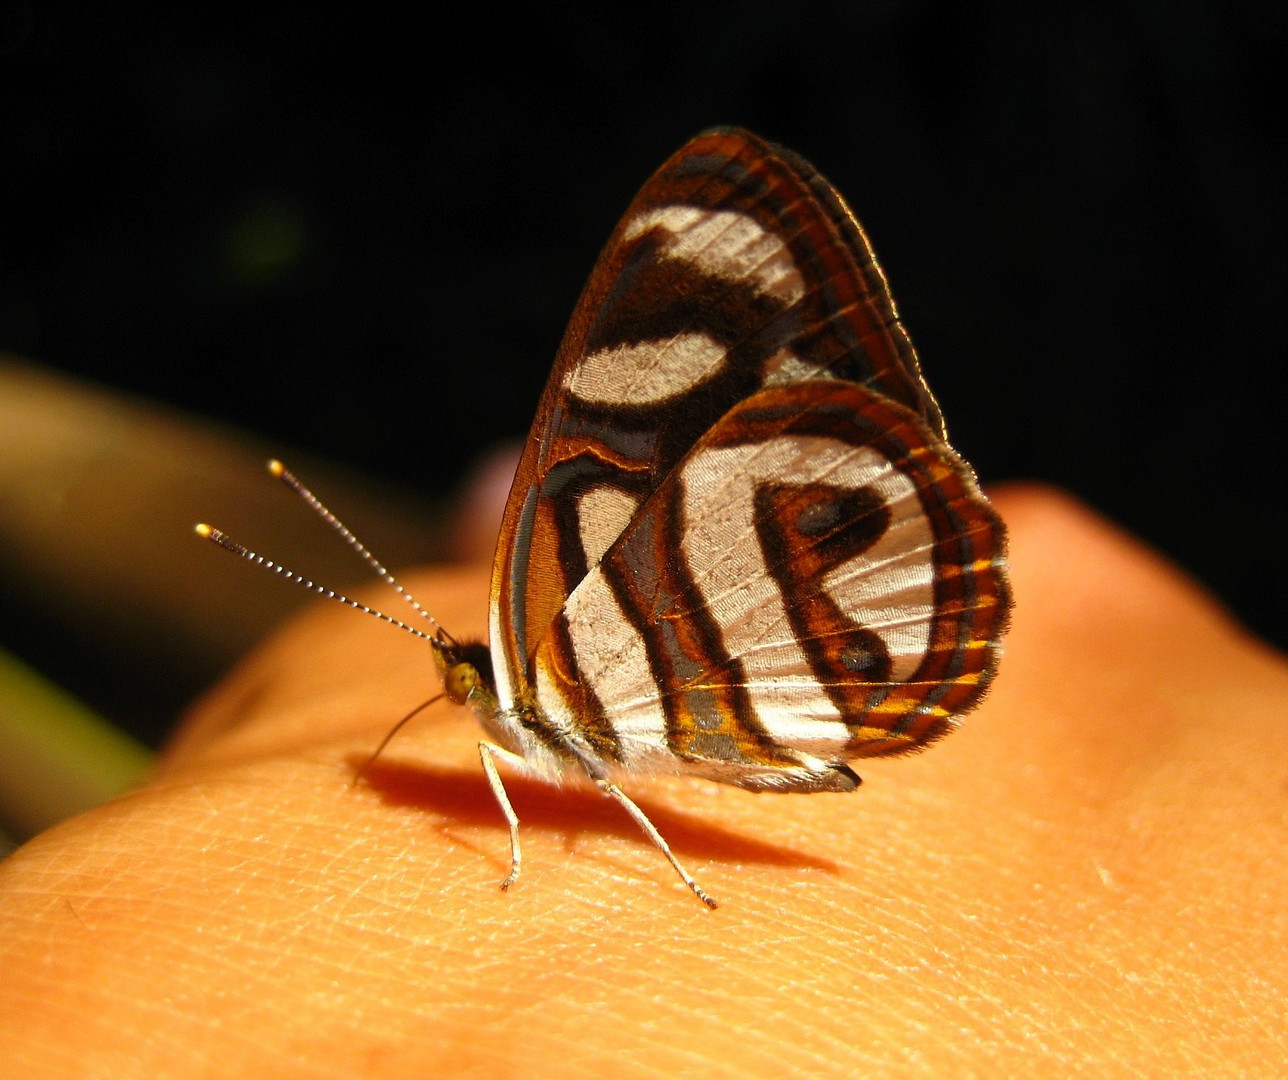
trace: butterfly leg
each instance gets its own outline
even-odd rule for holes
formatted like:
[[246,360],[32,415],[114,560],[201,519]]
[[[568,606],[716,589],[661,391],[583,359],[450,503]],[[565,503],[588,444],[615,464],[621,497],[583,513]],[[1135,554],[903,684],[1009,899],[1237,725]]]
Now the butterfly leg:
[[718,907],[717,901],[702,889],[674,855],[669,845],[651,821],[637,805],[616,785],[604,779],[597,779],[596,784],[602,792],[622,806],[668,860],[680,877],[695,895],[699,899],[709,908],[714,909]]
[[519,834],[519,821],[506,792],[495,763],[497,758],[506,758],[514,756],[500,747],[484,741],[479,743],[480,759],[490,787],[508,823],[511,841],[511,870],[501,883],[501,889],[506,890],[517,880],[521,867],[521,852]]

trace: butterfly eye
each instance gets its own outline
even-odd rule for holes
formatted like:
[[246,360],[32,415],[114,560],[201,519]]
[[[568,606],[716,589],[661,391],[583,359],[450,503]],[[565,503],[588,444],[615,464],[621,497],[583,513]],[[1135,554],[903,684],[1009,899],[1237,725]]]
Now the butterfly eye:
[[444,681],[446,694],[451,701],[457,704],[464,704],[479,682],[479,673],[474,665],[466,662],[455,663],[447,672]]

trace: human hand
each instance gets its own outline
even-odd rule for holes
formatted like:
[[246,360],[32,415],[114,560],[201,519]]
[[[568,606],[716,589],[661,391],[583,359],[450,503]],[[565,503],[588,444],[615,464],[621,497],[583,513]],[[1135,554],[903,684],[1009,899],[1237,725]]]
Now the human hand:
[[[401,734],[360,785],[354,771],[399,715],[437,690],[425,645],[328,604],[287,625],[193,710],[154,780],[139,791],[42,834],[0,866],[0,1058],[13,1076],[409,1076],[444,1075],[674,1076],[1277,1075],[1288,1055],[1288,786],[1288,663],[1236,627],[1201,590],[1158,557],[1064,496],[1021,486],[995,496],[1010,526],[1017,611],[996,688],[960,731],[921,757],[860,762],[866,785],[852,794],[760,796],[694,779],[641,777],[624,783],[721,908],[703,909],[619,808],[594,791],[506,778],[524,838],[524,877],[506,894],[496,887],[510,865],[506,828],[478,764],[479,730],[466,711],[439,704]],[[446,568],[409,577],[407,584],[456,635],[485,633],[486,574]]]

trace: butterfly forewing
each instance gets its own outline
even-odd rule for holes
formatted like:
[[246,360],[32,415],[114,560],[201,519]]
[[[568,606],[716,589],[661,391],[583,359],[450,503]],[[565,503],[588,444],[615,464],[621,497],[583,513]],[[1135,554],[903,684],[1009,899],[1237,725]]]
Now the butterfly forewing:
[[[494,573],[491,629],[499,700],[509,705],[526,705],[534,691],[533,657],[569,597],[696,442],[733,408],[763,388],[829,379],[856,383],[911,411],[933,440],[943,438],[942,422],[867,239],[838,194],[802,159],[740,130],[719,130],[697,137],[680,150],[646,183],[616,230],[581,297],[547,387],[507,505]],[[568,670],[567,687],[578,685],[577,671]]]

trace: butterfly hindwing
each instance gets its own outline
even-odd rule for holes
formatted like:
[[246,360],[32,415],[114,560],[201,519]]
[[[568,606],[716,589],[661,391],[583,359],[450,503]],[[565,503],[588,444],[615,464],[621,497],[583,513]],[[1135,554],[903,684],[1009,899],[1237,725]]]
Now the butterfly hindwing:
[[494,572],[491,632],[499,700],[522,704],[533,692],[533,656],[568,598],[694,444],[739,402],[767,387],[827,379],[859,383],[916,415],[932,437],[942,437],[942,422],[867,239],[838,194],[803,159],[739,130],[717,130],[697,137],[680,150],[644,185],[603,252],[576,309],[542,401],[507,504]]
[[535,651],[536,694],[554,727],[577,732],[599,757],[629,771],[683,768],[753,789],[814,790],[852,786],[844,760],[915,749],[945,733],[982,693],[992,671],[1008,605],[999,521],[978,492],[970,468],[912,412],[863,387],[837,380],[814,380],[763,389],[739,403],[711,427],[633,516],[627,528],[572,593]]

